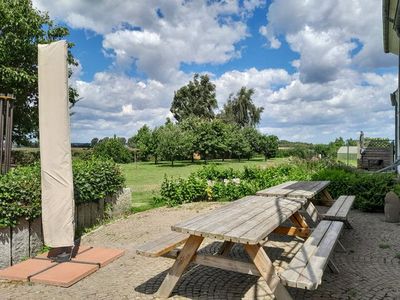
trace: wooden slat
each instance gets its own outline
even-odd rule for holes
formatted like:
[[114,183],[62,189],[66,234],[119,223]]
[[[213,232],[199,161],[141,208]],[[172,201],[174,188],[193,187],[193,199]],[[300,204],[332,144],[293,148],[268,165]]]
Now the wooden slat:
[[323,273],[327,264],[328,264],[329,258],[335,247],[336,243],[344,225],[342,222],[335,222],[334,220],[331,224],[320,244],[319,244],[317,249],[302,272],[297,281],[297,287],[300,288],[314,290],[321,284]]
[[340,196],[333,204],[327,212],[326,215],[336,216],[340,208],[343,204],[346,198],[346,196]]
[[307,237],[309,236],[311,231],[310,230],[309,228],[302,228],[291,226],[293,227],[278,226],[273,232],[273,233],[291,236]]
[[280,196],[290,198],[305,198],[310,199],[323,190],[329,185],[329,181],[290,181],[258,192],[257,191],[257,195],[270,196]]
[[[250,219],[254,221],[267,218],[272,218],[277,211],[277,203],[281,203],[283,210],[285,205],[296,205],[281,198],[276,198],[273,201],[272,198],[265,198],[269,200],[266,201],[259,206],[251,209],[245,212],[242,210],[240,216],[235,216],[233,220],[232,217],[225,219],[220,222],[219,226],[210,225],[206,230],[212,230],[213,234],[215,234],[216,238],[222,239],[226,240],[228,235],[232,237],[232,232],[237,228],[243,229],[246,231],[252,228],[248,228]],[[237,237],[235,234],[234,238]]]
[[225,270],[237,272],[250,275],[260,276],[258,269],[253,265],[255,264],[235,260],[221,256],[211,255],[198,255],[193,259],[193,263],[206,266],[218,268]]
[[153,257],[157,257],[169,252],[176,247],[184,243],[189,237],[189,235],[175,232],[170,232],[168,234],[144,244],[137,247],[136,253],[144,256]]
[[355,199],[355,196],[347,196],[343,204],[339,210],[337,214],[338,217],[346,217],[347,219],[347,216],[352,206]]
[[311,235],[306,241],[297,253],[290,263],[287,269],[281,274],[281,278],[286,285],[293,287],[297,287],[297,281],[301,274],[303,270],[306,266],[310,258],[313,254],[317,248],[320,242],[331,224],[331,221],[321,221]]
[[[253,196],[243,198],[235,205],[204,215],[200,218],[196,217],[196,221],[190,220],[172,226],[172,229],[179,232],[192,234],[200,236],[220,239],[237,242],[255,244],[265,237],[301,207],[301,201],[296,201],[289,199],[273,197]],[[255,240],[251,240],[246,236],[242,237],[242,235],[253,234],[253,229],[256,229],[257,235]]]

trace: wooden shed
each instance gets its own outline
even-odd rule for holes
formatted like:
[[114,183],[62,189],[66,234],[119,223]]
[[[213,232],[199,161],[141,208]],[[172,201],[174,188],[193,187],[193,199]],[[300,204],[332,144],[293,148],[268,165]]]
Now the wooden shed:
[[393,163],[394,154],[394,150],[393,143],[386,139],[366,139],[364,147],[360,147],[360,156],[357,162],[358,168],[366,170],[375,171],[382,169],[389,166]]

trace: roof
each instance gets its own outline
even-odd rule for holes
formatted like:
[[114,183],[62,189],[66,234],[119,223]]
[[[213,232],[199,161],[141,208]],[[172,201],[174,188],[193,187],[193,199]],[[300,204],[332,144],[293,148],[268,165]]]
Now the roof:
[[353,154],[358,154],[358,147],[356,146],[352,146],[346,147],[348,146],[343,146],[339,148],[337,152],[339,155],[339,153],[343,153],[348,154],[346,153]]
[[400,32],[400,9],[398,9],[399,4],[399,0],[382,0],[383,28],[383,44],[385,53],[392,53],[398,55],[399,53],[399,38],[397,32]]

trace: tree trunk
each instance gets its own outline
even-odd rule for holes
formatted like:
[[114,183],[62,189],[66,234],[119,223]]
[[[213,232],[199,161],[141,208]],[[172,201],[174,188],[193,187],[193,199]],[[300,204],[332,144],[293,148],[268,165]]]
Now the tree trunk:
[[174,165],[174,160],[171,160],[171,163],[173,167]]

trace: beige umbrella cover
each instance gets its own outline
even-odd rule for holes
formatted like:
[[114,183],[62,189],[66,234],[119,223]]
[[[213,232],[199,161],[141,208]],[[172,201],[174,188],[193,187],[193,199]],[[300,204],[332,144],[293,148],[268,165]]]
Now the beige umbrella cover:
[[51,247],[65,247],[74,245],[74,201],[71,153],[68,90],[67,45],[65,41],[58,41],[53,43],[38,46],[39,103],[39,117],[41,172],[42,204],[42,219],[44,239],[45,244]]

